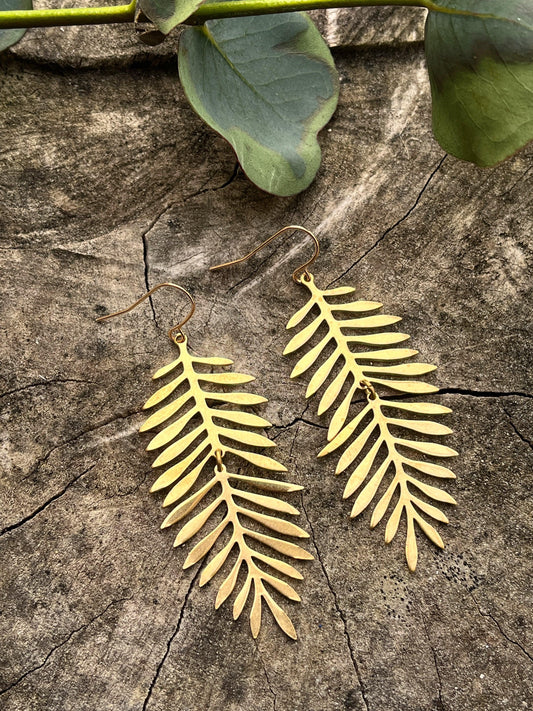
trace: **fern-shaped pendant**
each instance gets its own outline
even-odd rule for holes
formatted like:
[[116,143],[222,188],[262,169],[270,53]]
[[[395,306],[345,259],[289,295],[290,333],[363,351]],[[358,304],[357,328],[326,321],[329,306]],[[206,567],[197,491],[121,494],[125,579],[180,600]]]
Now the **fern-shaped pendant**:
[[[257,637],[261,624],[262,600],[266,602],[279,626],[290,637],[296,639],[296,633],[292,622],[270,593],[275,590],[291,600],[299,601],[300,597],[288,583],[265,568],[295,579],[302,579],[302,575],[290,564],[253,548],[253,542],[294,559],[310,560],[313,556],[296,544],[260,531],[255,523],[284,536],[307,538],[308,534],[298,526],[275,514],[279,513],[297,515],[299,510],[272,494],[299,491],[302,487],[278,480],[239,474],[228,470],[222,460],[229,454],[263,469],[280,472],[288,470],[272,458],[241,447],[275,447],[273,441],[249,429],[271,426],[268,421],[250,412],[225,408],[226,405],[251,406],[266,402],[266,398],[246,392],[225,392],[222,387],[239,385],[255,380],[252,376],[231,372],[202,372],[202,366],[229,366],[232,360],[218,357],[198,357],[190,354],[186,338],[177,343],[180,353],[178,359],[157,371],[153,376],[156,380],[180,368],[178,375],[156,392],[145,404],[144,408],[151,408],[168,399],[180,387],[184,391],[150,416],[141,428],[141,433],[164,423],[168,424],[149,443],[147,450],[164,448],[152,465],[156,468],[171,463],[150,489],[155,491],[172,486],[164,501],[163,506],[176,505],[161,526],[166,527],[182,520],[196,508],[211,491],[216,493],[214,499],[182,527],[175,540],[175,547],[183,544],[199,532],[220,507],[226,507],[221,519],[191,550],[184,564],[185,569],[204,558],[225,531],[229,531],[229,538],[203,569],[199,583],[203,587],[222,567],[235,549],[236,554],[229,573],[219,588],[215,603],[216,609],[232,594],[241,573],[242,586],[234,601],[233,616],[237,620],[252,593],[250,620],[253,637]],[[210,461],[217,462],[210,480],[185,499]],[[267,496],[243,489],[242,485],[270,492]],[[266,509],[277,513],[269,516],[257,509]],[[169,418],[179,414],[178,418],[168,423]],[[216,387],[206,390],[207,383]]]
[[[297,377],[315,365],[323,354],[328,355],[311,377],[306,394],[309,398],[326,385],[317,409],[320,415],[340,401],[330,421],[328,432],[329,444],[319,453],[321,457],[346,445],[337,466],[336,474],[343,472],[357,462],[344,489],[344,498],[350,497],[366,482],[356,499],[350,516],[355,517],[370,505],[382,483],[390,482],[375,506],[371,521],[372,528],[379,523],[396,497],[385,531],[385,542],[390,542],[396,534],[403,512],[407,522],[406,557],[410,569],[415,570],[418,556],[414,523],[440,548],[444,545],[439,534],[426,517],[447,523],[448,519],[441,510],[425,499],[451,504],[457,503],[448,493],[415,477],[415,472],[438,478],[456,478],[448,468],[416,457],[420,454],[430,457],[451,457],[458,453],[443,444],[409,439],[409,435],[397,436],[397,430],[439,436],[448,434],[452,431],[444,425],[423,419],[409,418],[401,413],[433,416],[450,412],[449,408],[431,403],[415,403],[384,399],[375,392],[380,387],[411,395],[435,393],[439,389],[424,382],[406,378],[424,375],[434,370],[435,366],[423,363],[404,363],[418,353],[414,349],[394,346],[410,338],[406,334],[385,330],[401,318],[375,313],[383,305],[377,302],[360,300],[348,303],[335,303],[335,298],[355,292],[353,287],[340,287],[322,291],[317,287],[311,274],[299,280],[311,293],[309,300],[289,321],[287,328],[294,328],[310,315],[313,319],[290,340],[283,354],[290,354],[301,348],[317,335],[317,341],[294,366],[291,377]],[[367,405],[347,424],[350,406],[358,389],[367,394]],[[341,318],[341,313],[350,314],[349,318]]]

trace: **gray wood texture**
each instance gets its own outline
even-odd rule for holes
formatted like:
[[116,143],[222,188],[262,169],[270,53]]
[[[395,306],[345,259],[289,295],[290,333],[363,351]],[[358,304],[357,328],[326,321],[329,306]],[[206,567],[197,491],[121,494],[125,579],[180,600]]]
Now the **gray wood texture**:
[[[482,170],[445,155],[431,135],[429,90],[420,38],[420,13],[386,11],[323,13],[317,19],[332,42],[342,84],[339,108],[320,138],[324,163],[312,187],[298,197],[279,199],[260,192],[237,169],[231,149],[195,116],[183,97],[170,44],[153,50],[136,44],[128,27],[30,31],[20,45],[1,57],[2,149],[0,234],[2,261],[1,342],[1,637],[0,706],[4,711],[161,711],[168,708],[183,711],[519,711],[533,707],[532,555],[533,519],[531,320],[532,213],[531,146],[496,168]],[[142,404],[153,391],[150,375],[175,355],[165,333],[183,307],[173,292],[163,293],[124,318],[96,325],[94,316],[131,304],[149,285],[173,279],[193,291],[199,306],[187,332],[198,353],[231,357],[240,371],[257,375],[253,388],[270,399],[258,412],[272,421],[278,456],[305,490],[294,497],[315,561],[301,566],[306,579],[297,586],[304,602],[288,606],[300,639],[290,643],[265,613],[259,640],[251,639],[246,616],[233,623],[230,605],[214,611],[215,586],[197,587],[197,568],[181,571],[187,550],[172,549],[174,530],[160,531],[162,496],[148,493],[154,477],[146,436],[138,435]],[[453,466],[459,478],[446,486],[458,502],[442,532],[447,545],[443,552],[421,539],[419,566],[414,575],[406,568],[401,534],[389,547],[383,543],[383,525],[370,532],[368,514],[353,522],[331,459],[315,459],[325,441],[326,418],[316,416],[316,401],[304,402],[305,380],[289,381],[291,361],[280,356],[287,339],[284,324],[306,297],[289,275],[310,248],[295,236],[239,267],[213,274],[207,266],[240,255],[284,224],[303,223],[318,233],[323,252],[313,271],[319,284],[353,284],[361,297],[383,301],[387,312],[400,315],[424,361],[440,365],[433,381],[444,389],[435,399],[453,408],[451,445],[461,452]]]

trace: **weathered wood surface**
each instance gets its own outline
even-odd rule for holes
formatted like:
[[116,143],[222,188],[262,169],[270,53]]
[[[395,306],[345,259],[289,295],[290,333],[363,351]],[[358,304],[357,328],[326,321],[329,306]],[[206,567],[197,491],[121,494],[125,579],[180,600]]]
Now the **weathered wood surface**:
[[[388,14],[382,20],[385,43],[373,46],[373,28],[362,45],[344,46],[334,52],[342,78],[342,97],[334,120],[320,137],[325,161],[316,182],[305,194],[287,200],[259,192],[237,171],[231,150],[192,113],[179,89],[175,61],[164,50],[126,49],[125,27],[39,31],[1,59],[2,143],[2,313],[1,640],[0,706],[6,711],[58,710],[305,711],[452,711],[519,710],[533,707],[532,545],[531,198],[531,148],[493,169],[481,170],[446,156],[431,137],[429,94],[421,43],[396,44],[398,29],[387,30]],[[171,278],[195,292],[199,307],[188,333],[198,352],[231,356],[242,371],[257,374],[256,390],[270,399],[260,411],[276,425],[270,430],[293,479],[306,487],[298,503],[315,560],[304,567],[303,604],[290,606],[300,641],[288,642],[265,613],[261,636],[254,643],[245,618],[234,624],[229,606],[213,612],[214,586],[198,589],[196,569],[180,570],[187,551],[172,550],[173,530],[159,531],[161,497],[148,494],[153,477],[146,439],[135,432],[143,419],[139,408],[151,391],[150,374],[174,354],[163,333],[181,307],[169,292],[122,319],[99,325],[93,317],[131,302],[149,286]],[[314,402],[306,407],[303,381],[289,381],[291,362],[280,357],[286,338],[284,323],[305,297],[289,276],[309,246],[297,247],[298,237],[242,267],[211,275],[206,267],[241,253],[284,224],[298,222],[316,229],[324,250],[314,272],[321,283],[353,283],[365,297],[384,301],[388,312],[405,316],[404,326],[426,361],[440,364],[435,380],[445,390],[438,400],[454,408],[452,445],[462,452],[455,464],[458,479],[447,487],[459,502],[444,533],[447,547],[442,553],[421,541],[419,569],[410,575],[405,564],[401,537],[385,547],[382,527],[370,532],[367,517],[351,522],[332,460],[314,459],[326,436]],[[124,42],[115,63],[113,41]]]

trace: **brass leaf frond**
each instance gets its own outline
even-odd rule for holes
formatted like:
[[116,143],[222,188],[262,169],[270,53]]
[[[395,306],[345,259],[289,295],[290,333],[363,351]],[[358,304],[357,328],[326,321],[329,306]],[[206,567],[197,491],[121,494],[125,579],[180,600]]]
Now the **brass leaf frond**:
[[[387,387],[398,392],[412,395],[437,392],[438,388],[419,380],[408,380],[404,378],[424,375],[434,370],[435,366],[424,363],[404,363],[419,352],[413,349],[394,346],[407,340],[408,334],[384,330],[388,326],[401,321],[399,317],[375,313],[383,305],[378,302],[361,300],[343,304],[329,302],[331,298],[346,295],[355,291],[352,287],[340,287],[323,291],[317,287],[312,276],[301,281],[311,292],[310,300],[288,321],[287,328],[294,328],[310,315],[313,319],[290,340],[283,354],[293,353],[308,343],[321,327],[326,333],[298,360],[290,376],[296,377],[318,364],[307,387],[306,397],[310,397],[324,386],[318,409],[320,415],[339,401],[343,388],[345,393],[335,410],[328,429],[328,444],[317,456],[323,456],[348,443],[337,465],[336,474],[343,472],[370,446],[351,474],[344,490],[344,499],[352,496],[369,477],[368,481],[355,500],[350,516],[355,517],[368,507],[390,472],[394,474],[387,489],[376,505],[371,520],[371,528],[375,527],[384,516],[395,495],[397,499],[386,527],[385,540],[389,543],[396,534],[403,512],[407,522],[406,557],[410,569],[415,570],[417,562],[416,523],[429,539],[439,547],[444,545],[438,532],[422,515],[447,523],[448,519],[438,508],[420,498],[419,494],[439,502],[455,504],[455,500],[448,494],[415,478],[411,472],[416,470],[432,477],[456,478],[446,467],[404,455],[403,450],[435,457],[451,457],[458,453],[444,445],[398,437],[394,433],[396,428],[432,436],[451,434],[449,427],[428,420],[397,418],[386,414],[387,408],[397,409],[416,415],[438,415],[449,413],[450,409],[437,404],[398,402],[380,398],[375,391],[376,387]],[[350,422],[346,423],[353,398],[359,389],[367,393],[367,404]],[[328,355],[319,366],[319,360],[326,350]],[[367,350],[353,351],[358,346],[365,346]],[[350,314],[351,318],[342,318],[341,313]]]
[[[184,391],[151,415],[141,427],[142,432],[167,423],[152,439],[146,449],[162,449],[154,462],[153,467],[171,465],[157,479],[151,490],[155,491],[172,486],[162,506],[175,505],[162,524],[163,528],[179,522],[194,511],[211,491],[216,491],[216,497],[182,526],[175,540],[175,547],[185,543],[203,528],[223,503],[227,511],[221,521],[192,548],[183,566],[187,568],[201,560],[213,549],[218,539],[227,528],[230,532],[229,539],[204,567],[199,582],[202,587],[221,569],[235,548],[237,557],[228,575],[219,588],[215,604],[216,609],[231,595],[237,585],[240,572],[244,580],[234,602],[233,611],[234,620],[239,617],[248,599],[252,597],[250,623],[253,636],[257,637],[261,624],[262,601],[266,602],[280,628],[290,637],[296,639],[296,632],[290,619],[273,598],[270,590],[275,590],[291,600],[301,600],[289,583],[268,571],[272,570],[294,579],[302,579],[302,575],[291,565],[251,547],[253,542],[294,559],[310,560],[313,556],[296,544],[246,526],[247,520],[284,536],[307,538],[308,534],[303,529],[280,517],[263,513],[257,509],[292,515],[300,514],[296,508],[273,495],[301,490],[301,486],[278,480],[232,473],[221,460],[228,453],[264,469],[281,472],[288,470],[273,458],[251,451],[245,447],[274,447],[275,443],[251,429],[271,426],[269,422],[255,414],[240,410],[224,409],[225,405],[250,406],[265,402],[266,398],[246,392],[225,392],[220,388],[243,384],[254,380],[251,376],[233,372],[210,373],[198,371],[197,364],[214,367],[231,365],[232,361],[224,358],[195,356],[189,353],[186,340],[177,344],[181,353],[177,359],[154,374],[154,380],[165,376],[179,368],[178,374],[149,398],[144,408],[151,408],[168,399],[179,388]],[[212,477],[200,488],[190,493],[208,462],[218,457]],[[241,485],[270,492],[266,495],[244,490]],[[204,384],[210,384],[214,389],[206,389]],[[188,424],[188,433],[182,434]]]

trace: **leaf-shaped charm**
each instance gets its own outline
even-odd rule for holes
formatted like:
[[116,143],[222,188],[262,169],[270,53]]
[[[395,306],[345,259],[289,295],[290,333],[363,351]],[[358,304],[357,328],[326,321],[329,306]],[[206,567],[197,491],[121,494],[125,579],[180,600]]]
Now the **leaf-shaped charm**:
[[[429,383],[408,379],[432,372],[436,367],[428,363],[406,362],[419,354],[415,349],[389,347],[409,339],[406,334],[381,330],[399,321],[398,317],[378,314],[364,315],[368,310],[379,310],[380,302],[356,301],[345,304],[331,303],[331,298],[351,293],[354,289],[319,290],[311,275],[299,281],[311,292],[310,299],[289,322],[287,329],[303,323],[301,330],[293,336],[284,353],[293,353],[306,345],[310,346],[294,366],[291,377],[295,377],[316,366],[305,395],[309,397],[324,388],[318,407],[319,415],[337,405],[332,416],[328,432],[328,443],[317,456],[324,456],[342,447],[343,451],[336,467],[336,475],[351,469],[344,491],[344,498],[350,498],[359,490],[350,515],[356,517],[372,503],[382,485],[387,487],[375,506],[371,522],[372,529],[384,517],[394,497],[398,496],[386,527],[385,540],[389,543],[395,535],[404,511],[407,523],[406,556],[409,567],[415,569],[418,556],[415,524],[436,545],[443,547],[442,538],[424,516],[447,523],[448,519],[437,507],[417,495],[421,494],[430,500],[455,505],[454,499],[444,491],[415,478],[416,471],[435,478],[454,478],[454,473],[442,465],[416,459],[417,452],[430,457],[452,457],[458,453],[444,445],[416,438],[419,434],[425,436],[443,436],[451,433],[450,428],[425,418],[450,412],[449,408],[431,403],[413,403],[381,399],[374,390],[380,386],[407,394],[433,393],[438,389]],[[362,389],[367,395],[367,405],[347,424],[350,406],[355,394]],[[327,327],[327,332],[316,345],[313,338],[319,326]],[[363,314],[359,317],[343,319],[342,313]],[[409,415],[420,415],[424,419],[417,419]]]
[[[161,526],[171,526],[191,515],[176,537],[175,546],[181,545],[204,530],[215,511],[225,507],[223,519],[192,548],[184,564],[186,568],[200,561],[212,551],[212,556],[203,569],[199,583],[205,585],[225,566],[233,550],[238,557],[217,593],[215,607],[219,607],[235,590],[241,570],[246,578],[234,602],[234,618],[239,617],[248,599],[252,597],[251,629],[255,638],[261,627],[262,603],[266,602],[280,628],[291,637],[297,638],[291,620],[272,597],[271,590],[298,602],[299,596],[287,582],[272,574],[272,570],[295,579],[302,579],[301,574],[290,564],[254,549],[251,544],[254,540],[274,551],[289,557],[304,560],[312,559],[311,555],[297,544],[270,535],[271,530],[282,536],[305,538],[309,535],[302,529],[278,515],[299,515],[295,507],[277,497],[278,493],[299,491],[302,487],[283,481],[231,473],[221,461],[225,455],[233,455],[264,469],[275,471],[286,471],[284,466],[272,458],[240,447],[274,447],[275,443],[251,429],[269,426],[268,420],[249,412],[222,408],[226,405],[246,406],[266,402],[265,398],[245,392],[218,392],[216,388],[240,385],[254,379],[249,375],[230,372],[209,373],[196,371],[196,365],[218,367],[232,364],[228,359],[196,357],[189,353],[186,340],[177,344],[180,351],[179,358],[157,371],[154,377],[158,379],[172,373],[173,381],[160,387],[144,407],[155,407],[178,392],[173,401],[165,404],[144,423],[141,432],[164,424],[148,445],[148,449],[163,449],[152,466],[172,465],[154,482],[153,491],[173,485],[162,504],[175,506]],[[193,492],[195,485],[209,463],[214,464],[216,458],[217,464],[210,479]],[[238,484],[268,491],[268,496],[240,488]],[[258,524],[270,533],[264,534],[256,530]],[[253,523],[254,529],[245,526],[246,519]],[[256,509],[261,508],[274,513],[264,514]],[[218,540],[224,541],[215,551]],[[223,444],[228,439],[232,445]]]

